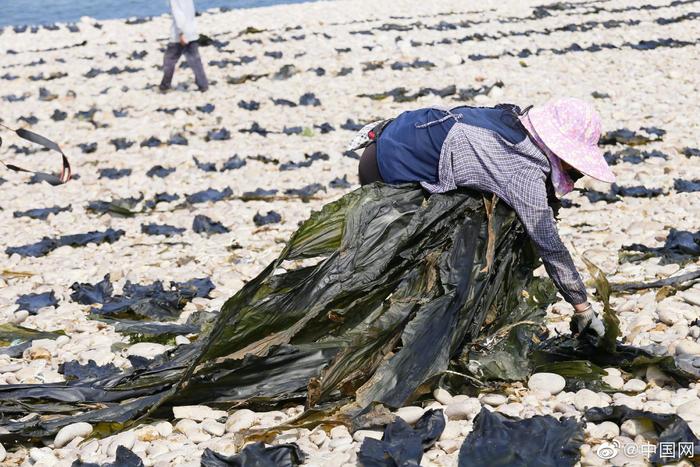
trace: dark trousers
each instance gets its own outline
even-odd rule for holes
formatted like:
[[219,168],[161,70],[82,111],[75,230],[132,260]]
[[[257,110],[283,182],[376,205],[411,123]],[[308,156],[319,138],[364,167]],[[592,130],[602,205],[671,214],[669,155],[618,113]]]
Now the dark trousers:
[[183,52],[189,66],[193,70],[195,77],[195,82],[200,90],[204,90],[208,89],[208,82],[201,60],[198,50],[198,43],[194,41],[183,46],[179,43],[169,43],[166,49],[164,57],[163,68],[164,75],[160,87],[162,89],[167,89],[171,87],[175,67]]
[[359,162],[359,180],[361,185],[364,185],[378,181],[383,181],[379,172],[376,154],[376,143],[372,141],[364,150]]

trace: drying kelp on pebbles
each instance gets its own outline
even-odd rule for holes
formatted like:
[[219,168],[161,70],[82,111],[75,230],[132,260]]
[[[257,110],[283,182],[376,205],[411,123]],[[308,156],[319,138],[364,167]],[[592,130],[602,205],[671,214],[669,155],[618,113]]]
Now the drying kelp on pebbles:
[[[355,399],[361,407],[377,401],[396,408],[417,395],[418,386],[448,368],[450,360],[462,346],[476,338],[489,308],[498,302],[505,313],[517,303],[521,291],[529,283],[535,263],[527,237],[511,209],[499,203],[490,217],[479,194],[463,192],[426,198],[415,185],[396,188],[378,185],[356,190],[312,215],[295,233],[279,258],[226,302],[211,333],[191,346],[181,347],[143,369],[93,382],[87,388],[78,381],[48,385],[1,387],[3,412],[23,406],[42,415],[29,421],[7,423],[5,438],[45,436],[74,421],[127,423],[157,406],[206,403],[227,407],[242,403],[276,406],[287,401],[306,399],[309,405]],[[76,411],[84,409],[84,403],[101,403],[104,408],[69,417],[65,409],[70,400]],[[316,265],[295,267],[295,262],[316,260]],[[38,393],[44,401],[40,406],[33,404]]]
[[[422,190],[412,185],[393,187],[376,184],[352,192],[315,213],[294,234],[279,257],[225,303],[209,334],[125,373],[94,377],[88,384],[80,380],[40,385],[7,385],[0,388],[0,412],[13,418],[31,412],[37,415],[6,423],[2,441],[51,436],[67,423],[88,422],[114,431],[145,417],[167,416],[169,407],[204,403],[222,408],[245,405],[256,407],[280,407],[287,403],[305,401],[309,409],[323,408],[322,413],[302,416],[301,423],[318,422],[333,415],[329,407],[344,407],[344,421],[377,403],[397,408],[425,393],[441,376],[452,375],[443,383],[459,386],[486,385],[495,380],[522,380],[541,368],[562,372],[573,387],[601,383],[579,372],[582,360],[593,358],[587,369],[617,359],[635,366],[658,363],[685,384],[689,378],[668,359],[661,361],[637,349],[614,347],[619,332],[606,305],[609,334],[603,341],[562,337],[536,344],[541,339],[545,307],[555,299],[551,280],[533,279],[532,272],[538,264],[527,236],[512,210],[496,200],[485,200],[480,194],[464,191],[426,198]],[[161,286],[125,286],[125,296],[112,298],[107,277],[104,285],[75,285],[75,300],[81,295],[105,304],[93,313],[112,316],[112,301],[124,302],[123,310],[138,311],[134,303],[151,302],[159,294],[205,296],[212,287],[205,279],[174,285],[174,292],[164,292]],[[489,361],[493,354],[512,364],[498,367]],[[124,331],[134,324],[126,321]]]

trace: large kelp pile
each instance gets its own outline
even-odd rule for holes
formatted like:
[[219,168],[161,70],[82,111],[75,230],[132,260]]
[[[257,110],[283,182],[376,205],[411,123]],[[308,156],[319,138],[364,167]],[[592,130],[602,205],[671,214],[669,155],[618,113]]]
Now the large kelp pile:
[[[292,237],[278,258],[227,301],[208,335],[125,374],[99,375],[91,379],[39,385],[9,385],[0,387],[0,412],[5,433],[0,433],[0,441],[47,437],[68,424],[83,421],[95,424],[97,433],[108,433],[149,417],[170,416],[170,406],[204,403],[220,407],[276,407],[305,400],[309,410],[298,423],[318,422],[331,413],[328,408],[345,407],[344,415],[368,415],[361,411],[382,405],[396,408],[415,399],[440,380],[446,384],[483,385],[495,380],[520,380],[543,368],[563,374],[574,384],[601,385],[599,364],[637,366],[654,363],[668,369],[681,382],[688,382],[690,375],[644,351],[615,344],[619,331],[606,304],[607,335],[600,343],[593,336],[546,339],[542,325],[545,309],[556,296],[550,280],[533,278],[532,272],[538,263],[527,236],[513,211],[504,204],[473,192],[460,191],[428,197],[415,185],[393,187],[376,184],[356,190],[313,214]],[[603,297],[607,303],[608,287],[602,287]]]
[[[377,185],[356,190],[312,215],[297,231],[277,260],[228,300],[210,334],[191,346],[182,347],[142,369],[82,384],[78,381],[43,385],[13,385],[0,387],[0,405],[8,438],[49,435],[68,422],[84,421],[123,424],[147,413],[157,414],[153,407],[200,403],[229,407],[242,404],[278,405],[286,401],[306,399],[310,405],[356,399],[361,407],[375,401],[398,407],[414,396],[421,384],[448,368],[451,357],[476,338],[490,310],[516,305],[536,263],[527,237],[513,212],[505,204],[484,200],[480,194],[465,192],[427,197],[415,186],[392,187]],[[38,414],[18,422],[7,421],[29,413]]]

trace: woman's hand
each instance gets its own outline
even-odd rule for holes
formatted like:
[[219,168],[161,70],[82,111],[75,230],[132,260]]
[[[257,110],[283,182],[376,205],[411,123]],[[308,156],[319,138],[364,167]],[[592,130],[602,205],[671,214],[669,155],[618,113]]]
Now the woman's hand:
[[570,325],[571,332],[575,335],[578,335],[586,329],[589,328],[600,337],[603,337],[605,333],[605,328],[604,324],[597,314],[595,313],[591,304],[587,302],[580,304],[574,305],[575,313],[571,320]]

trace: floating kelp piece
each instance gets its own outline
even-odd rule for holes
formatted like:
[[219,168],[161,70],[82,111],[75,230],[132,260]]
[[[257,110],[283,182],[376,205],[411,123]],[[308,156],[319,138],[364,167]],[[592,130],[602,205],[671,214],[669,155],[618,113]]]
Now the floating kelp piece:
[[127,140],[126,138],[121,137],[119,138],[115,138],[110,140],[110,144],[114,145],[116,151],[126,150],[135,144],[135,143],[136,142]]
[[476,96],[480,95],[484,95],[488,96],[494,88],[502,88],[505,86],[503,82],[499,80],[491,85],[484,85],[480,87],[474,88],[458,89],[458,97],[455,97],[456,100],[461,101],[468,101],[473,100]]
[[208,114],[208,113],[212,113],[215,109],[216,108],[214,104],[208,103],[203,106],[196,106],[196,110],[200,112]]
[[133,51],[127,58],[131,60],[143,60],[148,54],[149,53],[145,50],[141,50],[143,51]]
[[458,466],[463,467],[505,467],[530,465],[535,458],[537,465],[543,467],[572,467],[578,463],[580,458],[580,448],[584,441],[584,425],[572,418],[563,418],[559,420],[549,415],[543,416],[535,416],[525,419],[513,419],[487,409],[483,408],[474,421],[473,429],[467,436],[459,452]]
[[[700,451],[700,442],[684,419],[674,413],[656,413],[640,410],[635,410],[623,405],[617,405],[604,407],[587,409],[584,415],[585,420],[592,423],[598,423],[609,421],[621,426],[626,420],[635,420],[643,423],[656,431],[652,438],[644,436],[648,439],[653,439],[658,442],[650,453],[649,461],[655,465],[665,464],[693,458],[694,454]],[[664,449],[665,444],[673,446],[672,450]]]
[[267,447],[262,443],[258,442],[246,445],[240,453],[230,456],[218,453],[209,448],[205,448],[200,461],[202,467],[248,467],[294,467],[304,463],[306,456],[295,443],[283,444],[277,444],[273,446]]
[[239,132],[242,133],[258,134],[264,137],[265,137],[271,132],[261,126],[256,122],[252,122],[250,129],[240,129]]
[[640,244],[627,245],[622,247],[622,251],[636,251],[661,255],[675,256],[676,255],[687,255],[700,256],[700,231],[695,233],[688,231],[679,230],[672,228],[669,232],[663,247],[650,247]]
[[256,226],[261,226],[279,223],[282,221],[281,215],[275,211],[272,210],[267,212],[267,214],[263,215],[258,212],[254,215],[253,220]]
[[82,364],[75,360],[59,364],[58,369],[58,374],[63,374],[66,381],[86,381],[106,378],[118,374],[120,371],[112,362],[105,365],[99,365],[93,360],[89,360],[87,364]]
[[148,200],[144,203],[144,207],[148,209],[154,209],[158,203],[168,203],[180,199],[179,195],[175,194],[171,194],[163,192],[164,193],[159,193],[155,195],[152,199]]
[[90,154],[96,152],[97,148],[97,142],[92,142],[94,143],[81,143],[78,145],[81,150],[84,154]]
[[110,168],[104,168],[102,169],[98,169],[99,177],[97,178],[102,179],[104,178],[109,179],[118,179],[130,176],[133,170],[129,168],[122,169]]
[[164,344],[172,344],[176,336],[191,334],[197,334],[201,331],[201,327],[193,324],[184,324],[153,322],[148,322],[122,319],[114,320],[110,318],[99,317],[99,320],[115,327],[115,331],[129,338],[131,343],[144,342],[152,342]]
[[256,81],[260,79],[268,76],[268,74],[247,74],[237,77],[230,77],[227,79],[227,83],[236,85],[238,84],[242,84],[248,81]]
[[103,73],[104,72],[100,69],[92,67],[88,72],[87,72],[83,74],[84,77],[89,79],[94,78]]
[[221,172],[231,170],[236,170],[244,167],[247,163],[246,159],[241,159],[237,154],[232,156],[226,161],[225,161],[220,170]]
[[164,289],[162,282],[158,281],[148,285],[140,285],[127,281],[123,288],[123,294],[111,297],[105,302],[101,308],[92,308],[90,312],[97,316],[121,319],[132,319],[173,320],[177,318],[187,302],[196,297],[206,296],[213,288],[212,282],[205,278],[183,283],[171,282],[168,290]]
[[257,155],[255,156],[248,156],[247,159],[250,160],[258,161],[265,164],[271,164],[275,165],[279,164],[279,160],[276,158],[271,157],[264,155]]
[[43,87],[42,86],[39,90],[39,97],[38,97],[40,101],[51,101],[59,97],[57,94],[53,94],[47,89]]
[[18,247],[8,247],[5,251],[8,256],[16,253],[22,256],[39,257],[45,255],[59,247],[64,246],[80,247],[92,243],[98,244],[103,242],[112,243],[116,241],[126,233],[122,230],[115,230],[110,228],[103,232],[92,231],[85,234],[67,235],[53,239],[48,237],[44,237],[38,242]]
[[16,102],[20,102],[24,101],[32,95],[29,93],[25,93],[19,96],[15,95],[4,95],[2,99],[7,102],[11,103]]
[[22,116],[17,119],[18,122],[24,122],[31,126],[36,124],[39,121],[37,117],[33,115],[29,115],[31,116]]
[[159,147],[163,144],[161,140],[153,136],[152,136],[140,142],[140,147],[148,147],[150,148]]
[[192,229],[195,233],[218,234],[228,233],[231,231],[221,223],[212,219],[207,216],[203,215],[196,215],[193,221]]
[[281,59],[283,55],[283,52],[279,51],[266,51],[265,53],[264,51],[264,56],[270,57],[274,59]]
[[141,71],[143,71],[143,68],[138,68],[127,66],[121,69],[115,66],[105,71],[106,74],[111,75],[116,75],[126,73],[135,73]]
[[652,141],[661,140],[661,135],[647,133],[648,136],[635,132],[626,128],[620,129],[608,132],[602,135],[598,143],[600,145],[609,145],[622,144],[632,146],[644,145]]
[[342,67],[338,72],[336,76],[343,77],[341,76],[346,76],[352,73],[353,69],[353,67]]
[[656,136],[660,138],[664,136],[667,132],[667,131],[657,127],[641,127],[640,129],[651,135],[652,135]]
[[674,189],[679,193],[687,193],[696,192],[700,191],[700,179],[687,180],[681,179],[674,179]]
[[65,335],[63,331],[48,332],[44,332],[12,324],[6,323],[0,325],[0,355],[7,355],[13,358],[21,358],[24,351],[31,346],[31,341],[41,339],[49,339],[53,340],[61,335]]
[[363,467],[379,467],[416,466],[420,465],[424,450],[430,449],[440,437],[446,425],[446,421],[442,410],[431,409],[425,412],[417,422],[412,427],[402,419],[398,417],[386,427],[381,440],[365,437],[358,453],[358,460]]
[[318,151],[311,154],[305,154],[305,160],[301,162],[288,162],[280,164],[279,169],[281,171],[288,171],[311,166],[315,161],[322,160],[326,161],[330,159],[329,154]]
[[46,220],[50,214],[57,214],[61,212],[67,212],[72,210],[72,207],[69,205],[64,207],[56,206],[48,208],[39,208],[31,209],[24,211],[17,211],[13,212],[13,217],[17,218],[24,217],[28,217],[34,219],[42,220]]
[[228,140],[232,137],[230,131],[225,128],[213,130],[208,131],[204,141],[217,141]]
[[594,91],[591,94],[591,96],[595,99],[608,99],[611,97],[610,94],[602,92]]
[[75,282],[71,286],[72,293],[71,293],[70,297],[74,302],[85,305],[104,304],[112,296],[113,290],[113,286],[110,279],[110,275],[106,274],[102,280],[96,284],[82,283]]
[[304,131],[303,127],[299,126],[289,127],[285,126],[283,129],[282,133],[286,135],[293,135],[302,134]]
[[390,31],[405,32],[410,31],[414,29],[414,25],[408,25],[392,23],[385,23],[375,29],[382,31]]
[[300,72],[293,64],[288,64],[281,67],[272,77],[273,80],[285,80],[290,78]]
[[157,112],[161,112],[169,115],[173,115],[180,109],[179,107],[169,108],[163,108],[161,107],[156,109]]
[[304,106],[319,106],[321,105],[321,101],[316,97],[314,93],[309,92],[302,95],[299,99],[299,105]]
[[185,282],[171,282],[171,286],[176,288],[182,296],[190,298],[205,298],[209,297],[210,292],[216,288],[210,278],[206,277],[204,278],[197,278],[189,280]]
[[682,151],[682,152],[685,156],[689,158],[692,157],[700,157],[700,148],[685,147]]
[[356,122],[352,119],[348,118],[345,123],[341,124],[339,128],[350,131],[355,131],[355,132],[360,130],[364,127],[366,123],[358,123]]
[[601,192],[596,190],[588,189],[583,189],[579,191],[588,199],[590,203],[596,203],[601,201],[605,201],[607,203],[613,203],[621,201],[615,190],[612,189],[607,192]]
[[53,121],[57,121],[56,122],[65,120],[67,117],[67,113],[56,109],[50,117]]
[[54,291],[49,291],[49,292],[25,294],[18,297],[15,303],[19,306],[18,310],[25,310],[33,315],[43,308],[50,307],[57,308],[59,303],[55,295]]
[[355,151],[347,150],[342,153],[343,156],[346,157],[353,159],[358,160],[360,159],[360,155],[358,155]]
[[268,189],[258,188],[253,191],[244,192],[239,198],[243,201],[267,201],[275,198],[278,192],[278,189]]
[[318,183],[313,183],[298,189],[289,188],[284,191],[284,194],[290,196],[298,196],[304,200],[308,199],[312,197],[320,191],[326,191],[326,188],[322,185]]
[[[19,78],[19,76],[10,74],[11,73],[5,73],[4,75],[0,76],[0,80],[1,79],[8,81],[12,81],[15,80]],[[28,94],[27,97],[28,97],[32,94]]]
[[429,61],[416,59],[412,62],[396,62],[391,65],[391,69],[399,71],[408,68],[421,69],[419,68],[426,69],[430,69],[435,67],[436,65]]
[[166,177],[177,170],[175,167],[163,167],[161,164],[152,166],[146,173],[146,176],[151,178],[155,177],[162,178]]
[[217,202],[231,197],[233,193],[230,187],[226,187],[226,188],[220,191],[212,188],[200,191],[190,195],[186,195],[186,199],[188,203],[193,204],[201,203],[206,202]]
[[141,224],[141,232],[148,235],[161,235],[169,237],[180,235],[185,232],[186,228],[178,228],[174,226],[166,224],[160,224],[151,223],[147,224]]
[[255,111],[259,110],[260,106],[259,102],[253,100],[249,101],[242,100],[238,102],[238,107],[249,111]]
[[217,170],[215,163],[209,162],[200,162],[197,157],[193,156],[193,161],[194,161],[197,168],[205,172],[216,172]]
[[646,198],[653,198],[663,194],[663,190],[659,188],[647,188],[643,186],[632,186],[626,187],[613,184],[611,189],[615,193],[623,197]]
[[335,51],[339,54],[348,53],[352,50],[351,49],[350,47],[347,47],[343,48],[335,48]]
[[365,97],[369,98],[373,100],[383,100],[389,97],[393,97],[397,101],[403,99],[409,91],[404,87],[398,87],[388,91],[380,93],[368,94],[361,94],[357,97]]
[[329,182],[329,186],[330,188],[341,189],[346,189],[351,187],[350,183],[347,179],[347,175],[345,175],[341,178],[338,178],[340,177],[334,179]]
[[188,145],[188,140],[182,134],[178,133],[173,135],[172,135],[168,141],[169,146],[170,145]]
[[297,105],[298,104],[294,102],[286,99],[279,99],[271,98],[271,101],[275,104],[273,105],[292,107],[296,107]]
[[320,130],[321,134],[324,134],[335,131],[335,129],[330,123],[326,122],[320,125],[314,125],[314,128],[316,128]]
[[135,216],[136,212],[132,210],[144,199],[143,194],[138,197],[118,198],[111,201],[105,201],[101,200],[89,202],[86,208],[89,211],[100,214],[108,213],[114,215],[128,217]]
[[637,50],[652,50],[660,47],[667,48],[677,48],[695,45],[695,42],[684,41],[671,38],[666,39],[652,40],[640,40],[637,44],[625,43],[625,45]]
[[317,68],[310,68],[308,71],[314,72],[316,75],[320,77],[325,75],[326,74],[326,70],[324,68],[320,67],[315,67]]

